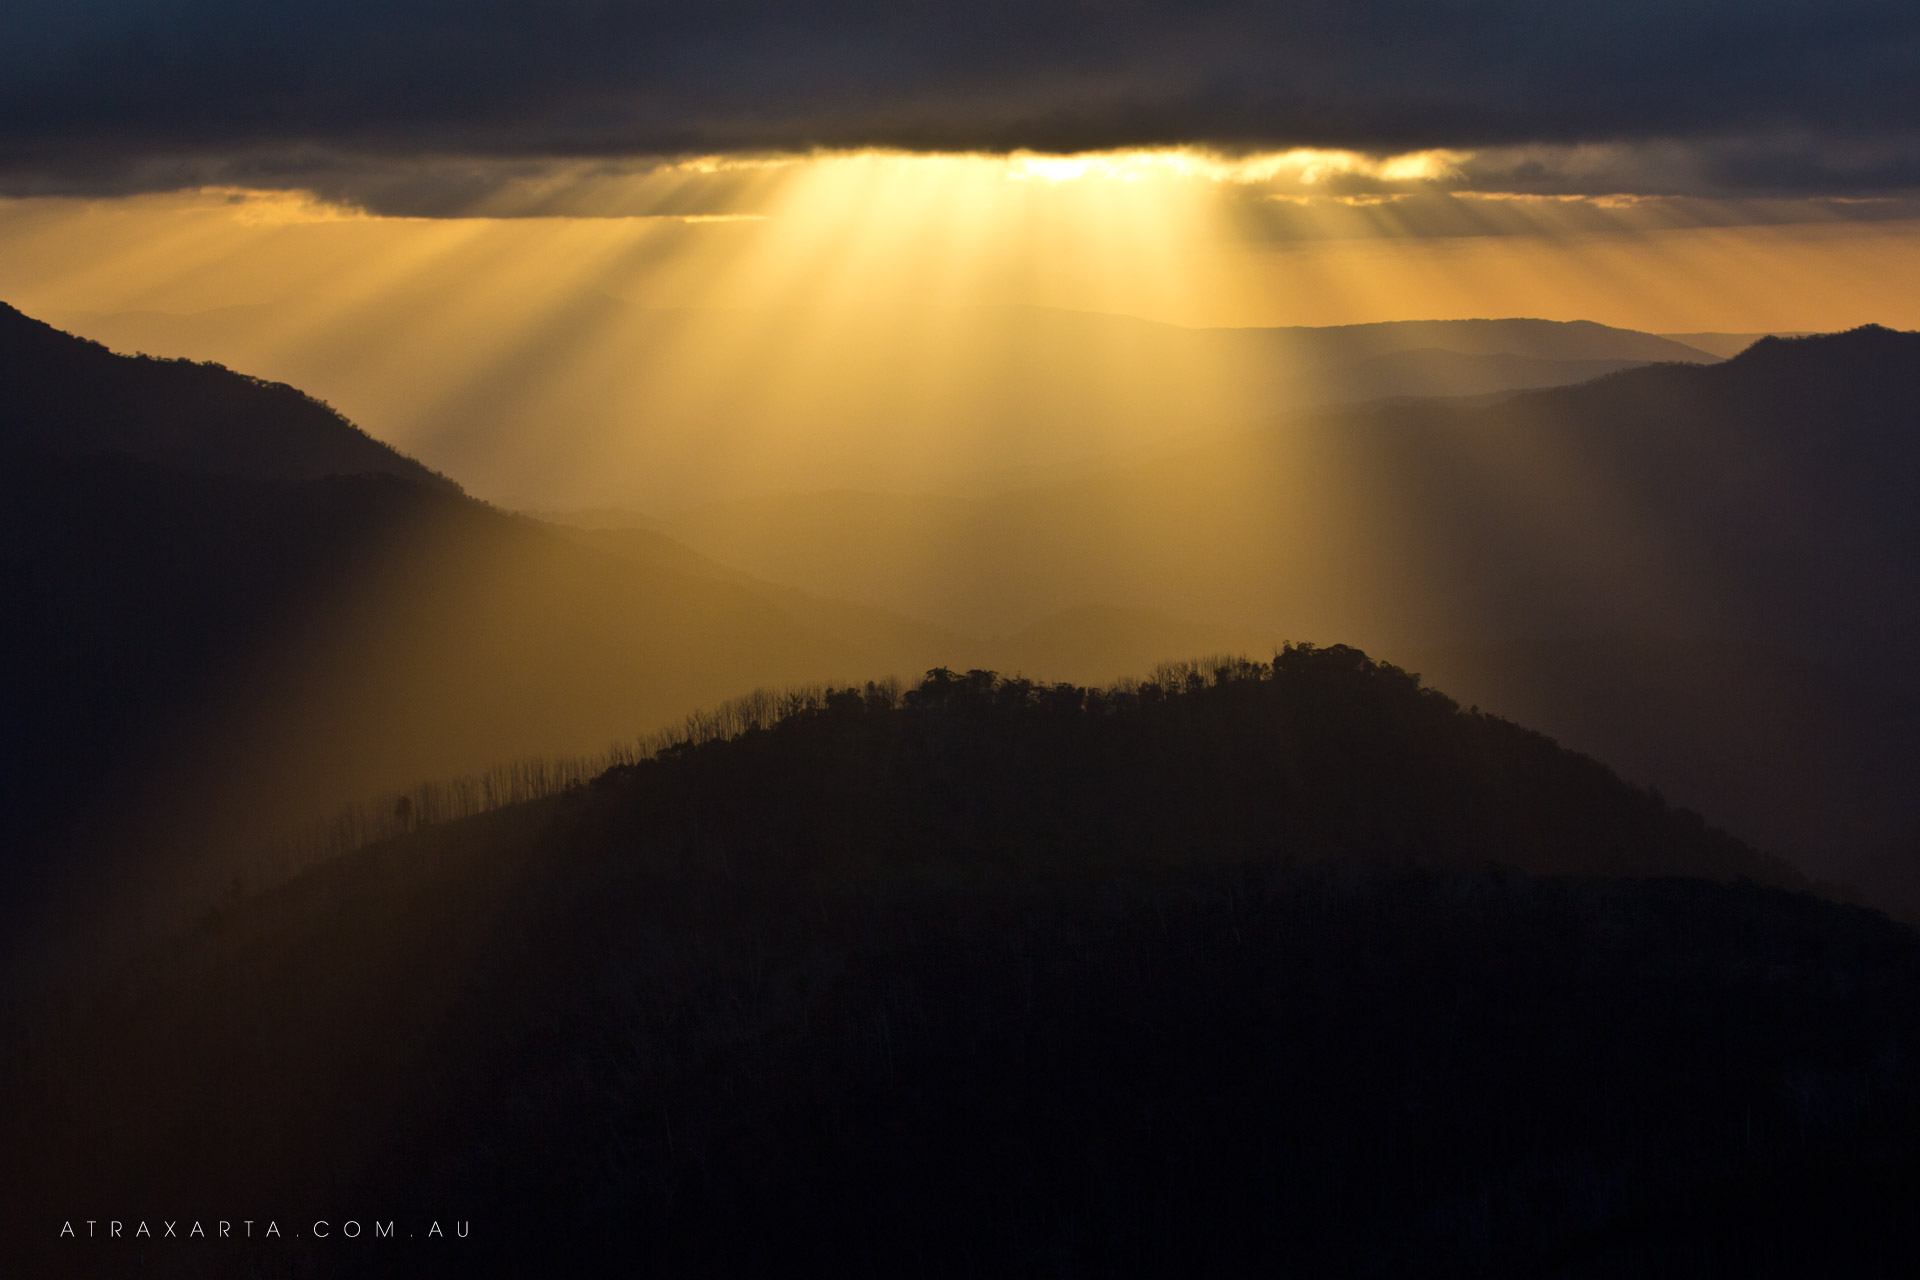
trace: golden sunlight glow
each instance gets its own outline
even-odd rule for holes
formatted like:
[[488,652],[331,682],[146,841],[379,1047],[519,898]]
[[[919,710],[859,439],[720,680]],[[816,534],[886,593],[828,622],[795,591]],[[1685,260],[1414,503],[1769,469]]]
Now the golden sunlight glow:
[[1168,445],[1312,398],[1301,371],[1233,359],[1162,326],[1316,325],[1479,315],[1583,319],[1658,332],[1833,329],[1871,321],[1920,327],[1920,223],[1852,219],[1812,205],[1469,194],[1444,189],[1468,157],[1448,150],[1385,157],[1306,149],[1238,157],[1175,149],[1066,156],[857,153],[563,165],[511,177],[458,218],[383,217],[298,194],[222,190],[117,199],[0,201],[0,299],[119,347],[209,359],[304,387],[490,498],[541,505],[674,505],[733,493],[813,486],[911,488],[1013,474]]

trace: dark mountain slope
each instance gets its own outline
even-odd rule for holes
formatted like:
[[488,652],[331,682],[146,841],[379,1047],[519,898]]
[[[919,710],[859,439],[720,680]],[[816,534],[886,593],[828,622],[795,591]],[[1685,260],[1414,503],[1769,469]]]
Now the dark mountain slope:
[[[1106,694],[938,673],[907,695],[847,690],[768,728],[612,772],[591,788],[372,847],[221,915],[96,1008],[7,1060],[0,1159],[34,1169],[28,1192],[0,1206],[16,1239],[50,1242],[73,1202],[113,1204],[124,1219],[221,1213],[283,1223],[398,1221],[393,1241],[297,1238],[145,1256],[156,1276],[211,1264],[305,1275],[744,1274],[1753,1274],[1783,1267],[1850,1275],[1912,1259],[1900,1190],[1915,1171],[1920,942],[1879,917],[1751,883],[1528,876],[1531,871],[1778,876],[1772,864],[1534,734],[1457,708],[1398,672],[1337,647]],[[45,1254],[105,1272],[132,1250]],[[434,1220],[471,1224],[466,1241],[422,1238]],[[130,1061],[143,1066],[138,1091],[102,1087]]]
[[1466,701],[1547,733],[1566,746],[1593,755],[1636,782],[1659,787],[1671,800],[1708,815],[1737,835],[1868,892],[1877,901],[1920,916],[1919,861],[1884,856],[1920,807],[1920,695],[1845,678],[1790,654],[1756,645],[1615,633],[1395,654],[1394,659]]
[[332,475],[389,474],[431,487],[458,490],[453,482],[364,433],[328,406],[290,387],[238,374],[218,365],[117,355],[97,343],[65,334],[0,302],[0,443],[11,449],[123,455],[189,471],[262,479],[312,479]]

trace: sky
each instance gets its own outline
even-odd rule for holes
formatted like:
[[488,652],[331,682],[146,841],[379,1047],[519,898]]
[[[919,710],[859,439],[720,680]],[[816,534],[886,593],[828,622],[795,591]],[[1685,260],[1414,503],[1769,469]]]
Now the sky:
[[[722,409],[816,433],[826,413],[794,409],[821,381],[887,375],[849,357],[876,322],[915,339],[915,358],[891,368],[924,399],[949,391],[964,362],[926,353],[962,349],[995,308],[1042,306],[1185,326],[1317,325],[1487,315],[1589,320],[1658,332],[1825,330],[1872,322],[1920,328],[1920,8],[1875,0],[1652,3],[1250,3],[612,3],[605,0],[242,4],[228,0],[15,0],[0,15],[0,300],[122,347],[215,359],[322,394],[369,428],[507,500],[667,502],[761,456],[764,486],[788,464],[720,421]],[[585,485],[579,477],[642,461],[612,436],[651,435],[652,489]],[[589,407],[607,421],[550,466],[543,431]],[[479,407],[520,424],[518,449],[460,426]]]
[[[1244,153],[1312,147],[1391,155],[1445,147],[1477,154],[1476,180],[1513,189],[1610,193],[1621,187],[1727,193],[1858,194],[1911,188],[1920,158],[1920,15],[1900,0],[1620,0],[1606,5],[1548,0],[1435,4],[1427,0],[1124,0],[792,3],[742,0],[696,5],[598,0],[354,0],[263,5],[235,0],[14,0],[0,30],[0,167],[13,191],[130,191],[197,185],[311,184],[391,211],[440,212],[508,176],[514,164],[566,158],[858,149],[1073,152],[1192,145]],[[1572,161],[1566,148],[1613,147],[1605,166]],[[428,157],[452,161],[435,179],[418,168]]]

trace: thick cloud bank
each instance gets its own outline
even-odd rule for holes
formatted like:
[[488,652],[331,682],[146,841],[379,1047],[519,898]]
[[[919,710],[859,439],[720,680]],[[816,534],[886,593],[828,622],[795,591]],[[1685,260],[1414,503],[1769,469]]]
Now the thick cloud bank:
[[[1306,146],[1388,153],[1432,148],[1647,147],[1668,173],[1677,148],[1696,191],[1862,194],[1920,187],[1920,7],[1907,0],[1488,0],[1469,4],[1414,0],[1041,0],[784,0],[619,3],[601,0],[15,0],[0,11],[0,191],[111,191],[234,182],[302,186],[303,176],[432,158],[492,161],[870,146],[916,149],[1071,150],[1187,143],[1229,150]],[[1509,176],[1515,190],[1553,184],[1530,169]]]

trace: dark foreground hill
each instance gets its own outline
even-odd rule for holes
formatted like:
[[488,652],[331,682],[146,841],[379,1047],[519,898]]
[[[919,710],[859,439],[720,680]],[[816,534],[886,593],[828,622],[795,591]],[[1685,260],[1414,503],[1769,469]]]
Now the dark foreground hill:
[[[620,769],[567,796],[410,834],[226,910],[99,1003],[14,1044],[0,1099],[7,1245],[32,1266],[78,1275],[1506,1275],[1896,1274],[1915,1258],[1903,1196],[1919,1166],[1920,939],[1883,918],[1800,894],[1776,865],[1532,733],[1456,706],[1351,649],[1291,649],[1270,665],[1223,664],[1104,694],[938,672],[910,692],[870,687],[792,703],[777,723]],[[190,1223],[252,1220],[252,1242],[185,1239]],[[127,1239],[85,1239],[85,1218],[122,1221]],[[174,1222],[183,1239],[134,1240],[138,1222]]]

